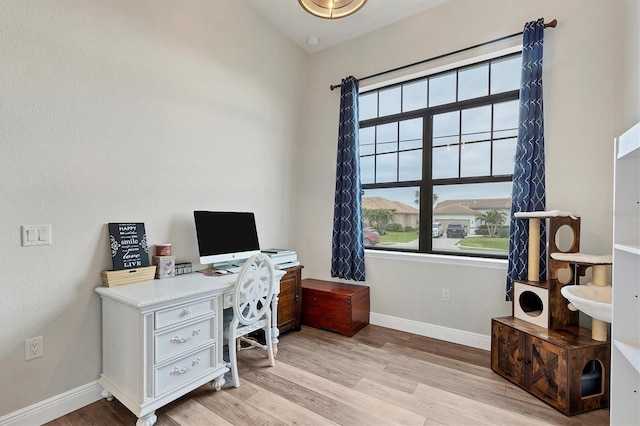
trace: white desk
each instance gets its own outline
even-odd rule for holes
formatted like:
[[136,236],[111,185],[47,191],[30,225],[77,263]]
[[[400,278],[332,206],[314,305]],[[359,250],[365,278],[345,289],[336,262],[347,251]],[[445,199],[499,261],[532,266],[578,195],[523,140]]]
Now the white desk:
[[[224,375],[228,370],[223,358],[222,330],[223,322],[222,308],[229,305],[237,274],[231,274],[211,277],[195,272],[173,278],[149,281],[114,287],[100,287],[96,288],[102,300],[103,365],[102,372],[98,381],[104,388],[103,396],[111,400],[114,396],[138,417],[137,426],[152,426],[156,420],[155,410],[210,381],[216,390],[220,390],[224,384]],[[277,328],[277,308],[280,280],[285,271],[276,270],[275,281],[275,294],[272,300],[272,340],[276,351],[279,332]]]

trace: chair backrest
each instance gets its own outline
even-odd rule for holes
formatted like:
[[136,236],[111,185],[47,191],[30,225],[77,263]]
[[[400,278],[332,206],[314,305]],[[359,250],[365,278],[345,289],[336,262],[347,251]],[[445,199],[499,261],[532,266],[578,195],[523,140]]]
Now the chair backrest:
[[252,256],[243,265],[239,273],[235,286],[233,304],[234,319],[238,320],[240,324],[249,325],[261,319],[269,309],[274,290],[274,282],[275,272],[273,264],[271,260],[267,255],[261,253]]

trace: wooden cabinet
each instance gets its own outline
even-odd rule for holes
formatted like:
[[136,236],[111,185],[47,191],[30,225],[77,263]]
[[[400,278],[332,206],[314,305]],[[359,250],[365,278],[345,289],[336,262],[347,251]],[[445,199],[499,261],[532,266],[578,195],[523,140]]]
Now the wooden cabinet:
[[278,320],[277,324],[280,333],[293,329],[299,331],[301,327],[302,291],[301,285],[302,277],[302,265],[295,267],[284,269],[285,275],[281,278],[280,285],[280,292],[278,296]]
[[640,175],[640,122],[616,140],[614,167],[613,245],[612,288],[612,327],[611,332],[613,344],[612,352],[611,403],[611,425],[640,425],[640,346]]
[[609,406],[609,381],[608,372],[610,343],[591,340],[591,330],[579,327],[554,330],[545,329],[513,317],[505,317],[492,319],[491,369],[568,416],[590,410]]

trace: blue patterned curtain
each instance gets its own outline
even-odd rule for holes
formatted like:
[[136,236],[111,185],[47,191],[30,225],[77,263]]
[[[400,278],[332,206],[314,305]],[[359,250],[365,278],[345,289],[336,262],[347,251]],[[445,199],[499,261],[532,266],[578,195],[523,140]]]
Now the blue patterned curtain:
[[[527,280],[528,219],[514,219],[513,215],[518,212],[544,211],[546,207],[545,184],[545,165],[543,123],[543,95],[542,76],[543,52],[544,18],[525,24],[523,35],[522,68],[520,93],[519,126],[513,180],[510,233],[506,295],[506,300],[512,300],[513,280]],[[546,279],[546,237],[545,220],[541,220],[540,269],[540,280]]]
[[331,276],[358,281],[365,281],[365,271],[362,220],[361,205],[361,190],[359,152],[358,82],[354,77],[350,76],[341,81],[341,92],[339,126],[334,214],[332,248]]

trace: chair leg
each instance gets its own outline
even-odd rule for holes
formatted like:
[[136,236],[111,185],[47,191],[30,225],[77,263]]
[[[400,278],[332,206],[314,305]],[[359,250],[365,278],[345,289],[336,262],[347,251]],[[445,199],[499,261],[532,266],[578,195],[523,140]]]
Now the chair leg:
[[229,359],[231,367],[232,376],[233,382],[234,387],[239,387],[240,383],[239,384],[239,379],[237,363],[237,349],[236,347],[237,339],[229,339],[228,345],[229,351]]
[[269,321],[268,321],[266,326],[264,328],[266,345],[270,364],[273,368],[275,365],[275,360],[273,348],[273,344],[271,336],[270,326]]

